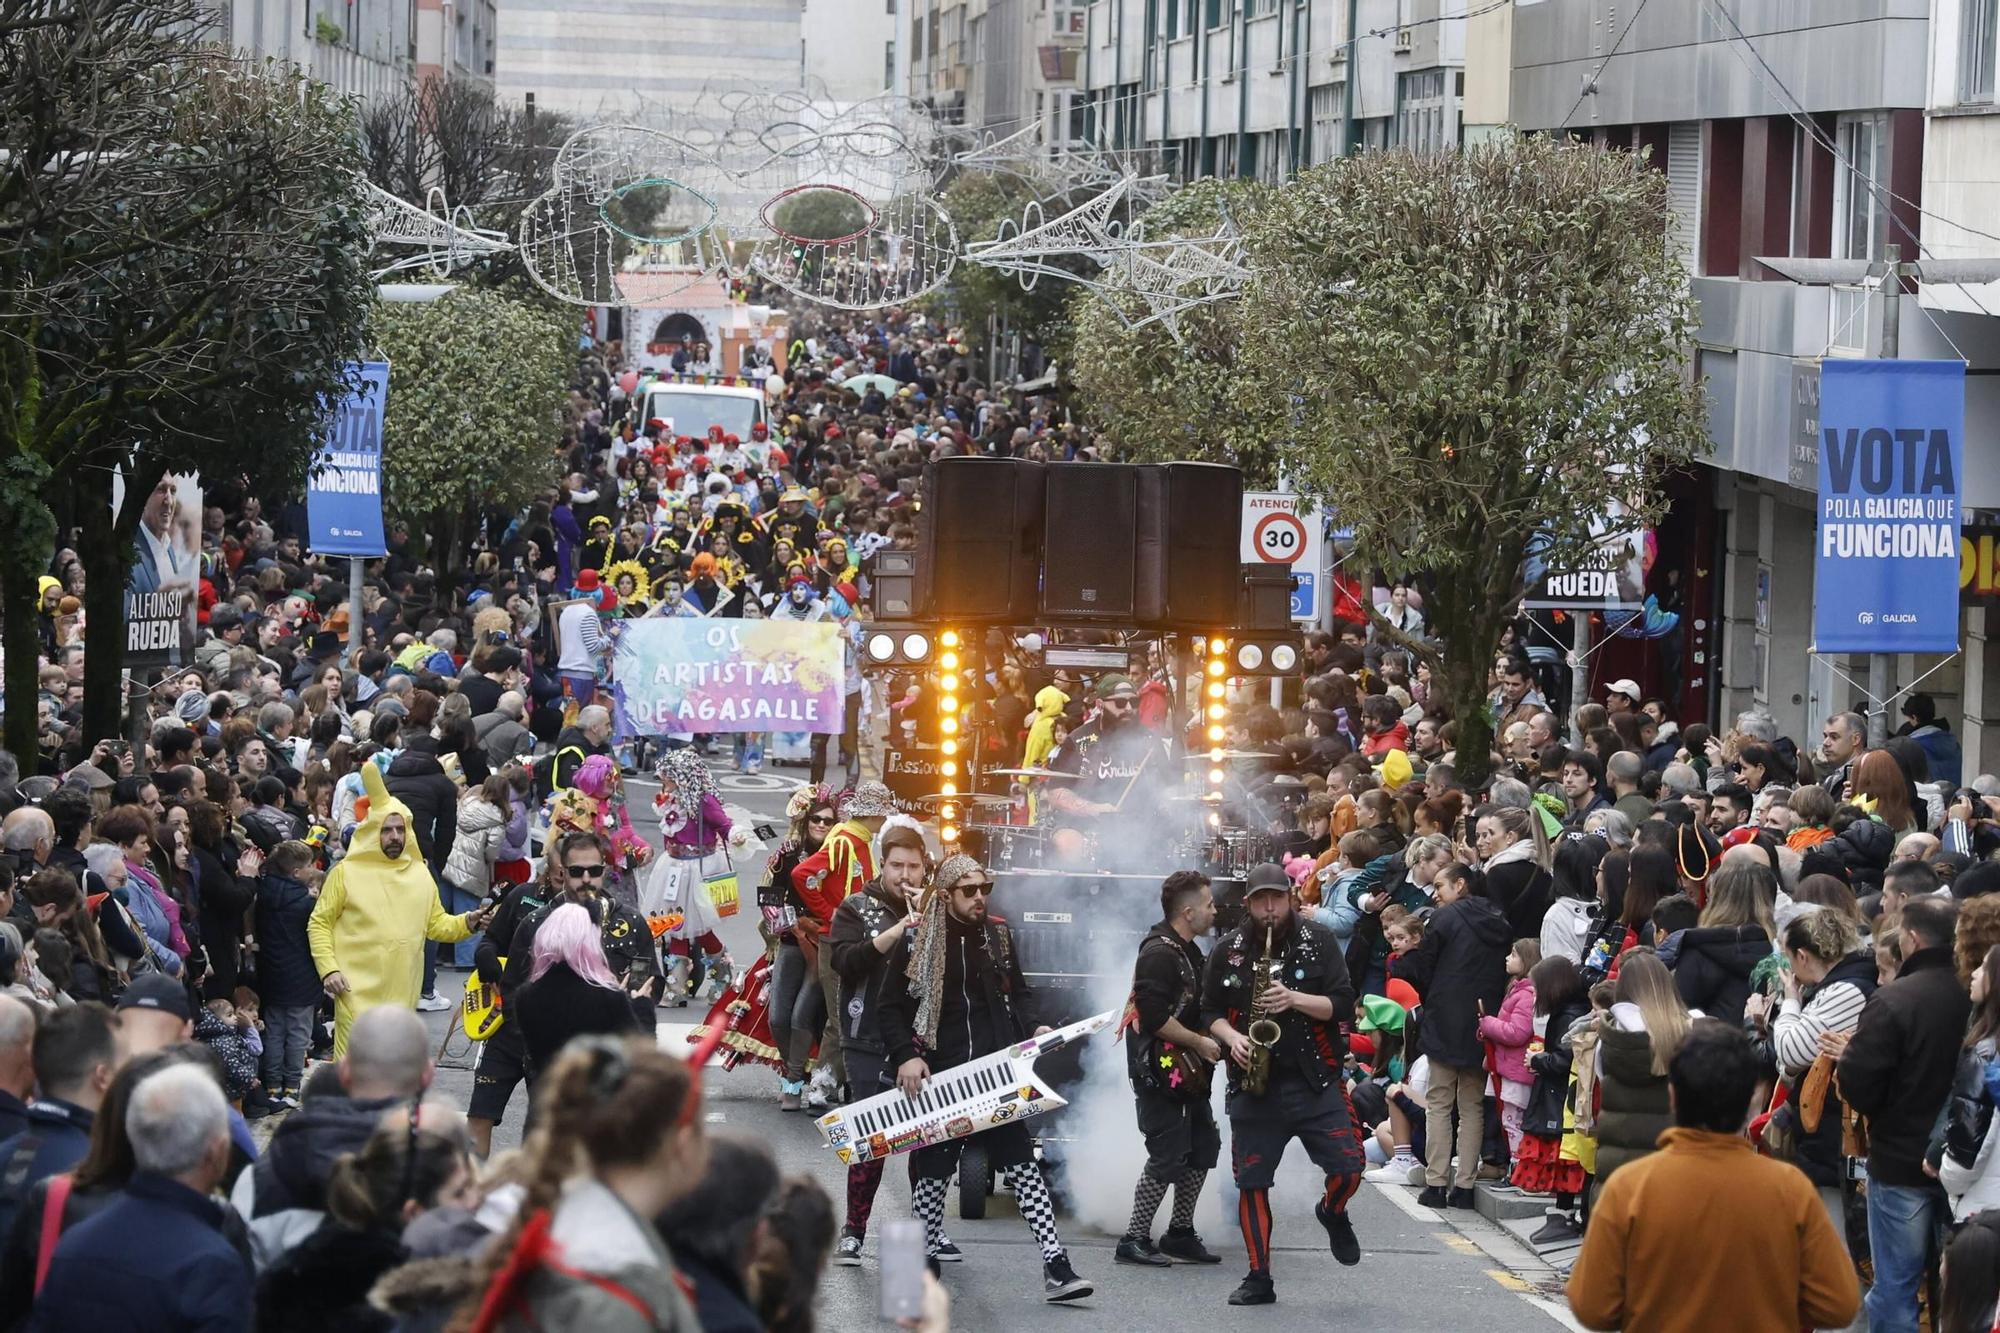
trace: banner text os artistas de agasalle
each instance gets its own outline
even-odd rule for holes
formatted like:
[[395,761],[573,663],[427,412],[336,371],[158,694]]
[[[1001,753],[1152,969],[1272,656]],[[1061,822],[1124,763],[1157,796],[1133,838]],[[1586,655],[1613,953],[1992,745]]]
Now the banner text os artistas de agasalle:
[[837,733],[843,725],[844,665],[839,626],[830,621],[813,623],[790,621],[663,617],[627,621],[615,627],[611,688],[616,733],[626,736],[678,733],[797,732]]

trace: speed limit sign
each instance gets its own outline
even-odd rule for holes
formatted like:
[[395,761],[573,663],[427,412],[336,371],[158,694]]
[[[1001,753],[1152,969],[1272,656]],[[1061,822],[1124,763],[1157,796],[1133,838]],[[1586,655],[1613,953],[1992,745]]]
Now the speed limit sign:
[[1299,496],[1279,493],[1246,493],[1243,498],[1243,563],[1289,566],[1295,579],[1290,616],[1295,620],[1314,621],[1318,620],[1323,517],[1318,511],[1301,517]]

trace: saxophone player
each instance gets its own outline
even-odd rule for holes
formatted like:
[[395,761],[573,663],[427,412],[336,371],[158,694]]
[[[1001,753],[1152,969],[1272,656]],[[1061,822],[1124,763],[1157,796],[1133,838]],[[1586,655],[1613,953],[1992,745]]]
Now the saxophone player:
[[1244,922],[1221,938],[1207,960],[1200,1018],[1230,1058],[1226,1111],[1231,1123],[1232,1172],[1239,1192],[1239,1220],[1249,1260],[1249,1273],[1229,1298],[1230,1305],[1266,1305],[1276,1300],[1271,1268],[1272,1217],[1268,1200],[1276,1169],[1291,1139],[1296,1137],[1325,1178],[1324,1193],[1314,1213],[1327,1232],[1333,1257],[1344,1266],[1359,1263],[1360,1247],[1346,1207],[1359,1184],[1364,1161],[1361,1137],[1341,1075],[1346,1050],[1338,1019],[1353,1012],[1356,997],[1335,934],[1296,913],[1290,880],[1279,865],[1266,863],[1248,873]]

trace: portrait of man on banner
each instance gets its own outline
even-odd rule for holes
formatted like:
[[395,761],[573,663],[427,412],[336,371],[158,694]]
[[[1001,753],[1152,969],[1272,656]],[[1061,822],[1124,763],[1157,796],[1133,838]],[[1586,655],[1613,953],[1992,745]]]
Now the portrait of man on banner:
[[[126,589],[127,655],[131,665],[180,665],[195,637],[200,563],[202,492],[197,474],[168,474],[156,484],[146,499],[134,539],[134,559]],[[113,510],[122,505],[122,478],[114,483]]]

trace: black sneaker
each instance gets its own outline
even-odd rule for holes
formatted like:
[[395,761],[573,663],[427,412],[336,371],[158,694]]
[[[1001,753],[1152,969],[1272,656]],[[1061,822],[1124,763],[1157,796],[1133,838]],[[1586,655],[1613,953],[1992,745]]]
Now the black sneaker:
[[927,1272],[935,1279],[941,1279],[942,1271],[937,1257],[933,1255],[928,1255],[925,1260]]
[[1044,1265],[1045,1285],[1045,1300],[1052,1303],[1082,1299],[1093,1294],[1094,1288],[1092,1284],[1075,1273],[1066,1254],[1059,1254],[1055,1259],[1046,1261]]
[[1115,1251],[1115,1262],[1127,1264],[1160,1267],[1171,1267],[1172,1260],[1148,1237],[1135,1238],[1129,1236],[1120,1240]]
[[1552,1213],[1544,1224],[1529,1237],[1530,1243],[1537,1246],[1553,1246],[1577,1240],[1583,1236],[1583,1229],[1566,1213]]
[[1200,1237],[1192,1228],[1178,1230],[1170,1227],[1160,1240],[1156,1249],[1169,1258],[1180,1262],[1206,1264],[1220,1264],[1221,1256],[1207,1250]]
[[1450,1208],[1465,1209],[1472,1209],[1476,1208],[1475,1197],[1475,1192],[1472,1188],[1456,1187],[1449,1191],[1447,1202]]
[[1418,1194],[1417,1203],[1423,1207],[1442,1210],[1448,1207],[1448,1191],[1443,1186],[1427,1186]]
[[955,1263],[964,1261],[964,1255],[961,1249],[947,1239],[932,1252],[932,1257],[942,1263]]
[[1251,1270],[1228,1298],[1228,1304],[1238,1306],[1274,1304],[1276,1299],[1273,1281],[1267,1273]]
[[257,1121],[268,1117],[273,1114],[273,1108],[268,1102],[261,1098],[246,1098],[243,1103],[242,1114],[245,1121]]
[[1359,1243],[1351,1221],[1345,1212],[1328,1212],[1324,1201],[1315,1205],[1315,1216],[1328,1233],[1332,1255],[1342,1266],[1353,1266],[1359,1263],[1361,1255]]
[[838,1243],[834,1257],[835,1264],[842,1266],[859,1266],[862,1260],[864,1242],[863,1237],[849,1233],[843,1233]]

